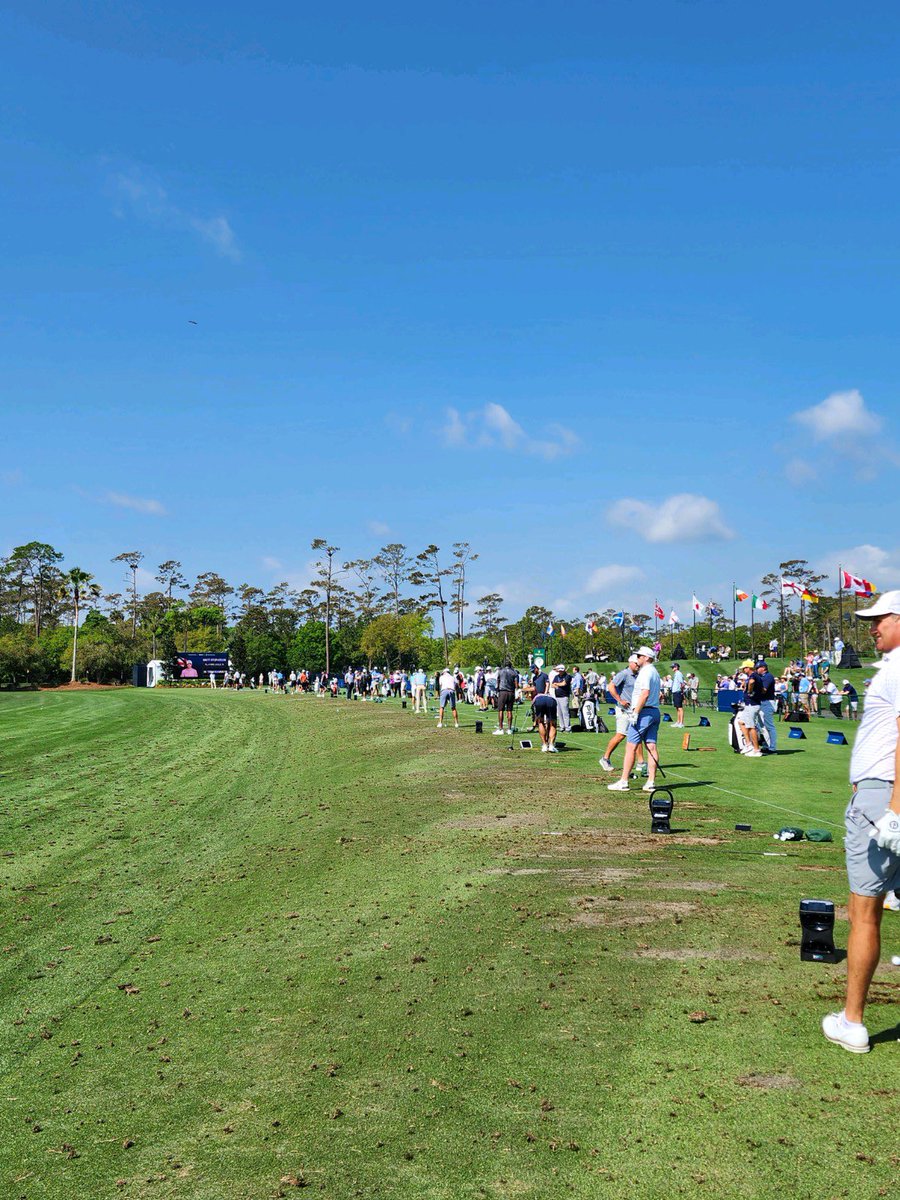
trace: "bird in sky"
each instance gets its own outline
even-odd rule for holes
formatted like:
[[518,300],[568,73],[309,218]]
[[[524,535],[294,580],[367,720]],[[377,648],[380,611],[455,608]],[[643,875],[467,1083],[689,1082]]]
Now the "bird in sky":
[[195,320],[190,319],[189,318],[188,323],[193,325],[197,325],[199,323]]

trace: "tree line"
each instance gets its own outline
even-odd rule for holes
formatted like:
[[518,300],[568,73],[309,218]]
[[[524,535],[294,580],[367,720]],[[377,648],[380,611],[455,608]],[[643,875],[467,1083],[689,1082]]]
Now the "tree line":
[[[109,561],[122,569],[121,590],[104,592],[90,571],[66,564],[61,550],[37,540],[16,547],[0,561],[0,686],[49,685],[70,681],[116,682],[129,680],[133,663],[195,651],[227,651],[237,669],[255,674],[277,668],[335,671],[348,665],[423,666],[430,671],[445,663],[495,662],[507,655],[522,664],[531,650],[552,640],[553,655],[575,661],[590,653],[618,658],[629,639],[654,632],[654,619],[645,612],[619,614],[613,607],[568,618],[535,604],[513,622],[503,616],[504,598],[495,592],[470,599],[471,566],[479,557],[468,542],[455,542],[447,553],[432,543],[416,553],[401,543],[388,543],[370,558],[342,560],[339,546],[319,537],[310,544],[316,556],[312,580],[300,590],[283,581],[266,590],[250,582],[235,584],[211,569],[189,579],[177,559],[157,564],[152,574],[156,587],[140,587],[149,565],[142,550],[124,550]],[[808,639],[829,644],[836,626],[836,600],[825,598],[810,610],[788,611],[778,596],[771,611],[785,622],[784,645],[804,649]],[[789,573],[811,587],[821,582],[804,561],[794,559],[763,579],[760,594],[774,593],[780,573]],[[711,603],[721,613],[698,625],[700,636],[710,641],[731,640],[730,605]],[[737,629],[741,646],[749,642],[746,622]]]

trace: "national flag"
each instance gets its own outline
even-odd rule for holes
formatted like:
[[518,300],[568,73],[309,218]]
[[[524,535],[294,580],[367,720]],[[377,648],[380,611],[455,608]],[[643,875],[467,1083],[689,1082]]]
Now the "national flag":
[[719,618],[722,614],[722,610],[718,608],[715,604],[711,602],[708,607],[708,613],[711,618]]
[[802,600],[814,603],[818,603],[820,598],[819,596],[808,589],[804,588],[801,593],[801,600]]
[[665,614],[663,608],[657,601],[654,610],[654,614],[656,619],[661,620],[665,620]]
[[624,626],[624,622],[625,618],[624,611],[618,611],[614,616],[612,620],[614,625],[620,627]]
[[584,627],[586,632],[589,634],[595,634],[598,629],[597,623],[592,620],[587,620]]
[[561,622],[560,629],[560,634],[564,639],[567,635],[567,631],[565,626]]
[[758,610],[765,610],[770,607],[769,603],[761,597],[753,593],[751,607]]
[[841,572],[841,586],[843,590],[854,591],[857,596],[868,597],[874,594],[878,589],[872,582],[852,574],[842,569]]
[[705,611],[705,607],[698,599],[696,595],[692,595],[692,607],[694,612],[698,613],[702,613]]
[[545,631],[547,636],[552,636],[554,632],[554,627],[551,619],[547,626]]
[[508,631],[504,628],[503,633],[504,645],[508,648]]
[[673,626],[680,623],[677,615],[673,609],[670,613],[668,620],[669,624]]
[[638,633],[641,631],[641,626],[634,624],[629,625],[630,631]]
[[746,600],[749,598],[749,594],[742,590],[735,588],[734,593],[734,600],[737,602],[741,602]]
[[800,583],[782,578],[781,581],[781,595],[795,595],[802,596],[804,589]]

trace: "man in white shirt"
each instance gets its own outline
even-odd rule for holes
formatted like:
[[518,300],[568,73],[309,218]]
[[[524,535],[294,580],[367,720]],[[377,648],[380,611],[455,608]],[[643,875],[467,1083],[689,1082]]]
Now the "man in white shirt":
[[672,703],[676,710],[676,720],[672,728],[683,728],[685,679],[679,663],[675,662],[672,666],[672,678],[671,687]]
[[427,713],[427,676],[425,671],[420,667],[412,674],[411,681],[413,689],[414,709],[414,714]]
[[456,698],[456,686],[457,680],[455,674],[448,665],[440,673],[438,677],[438,686],[440,701],[440,707],[437,728],[443,728],[445,708],[449,705],[452,709],[455,729],[459,729],[459,723]]
[[867,695],[866,704],[851,756],[850,772],[853,794],[845,815],[846,827],[845,850],[850,894],[848,907],[850,926],[847,950],[847,990],[844,1010],[826,1016],[821,1025],[826,1038],[854,1053],[865,1053],[871,1048],[863,1017],[868,990],[880,958],[880,929],[886,893],[900,886],[900,590],[885,592],[873,606],[855,615],[870,622],[875,647],[884,656]]
[[655,652],[647,646],[642,646],[635,652],[639,669],[634,682],[627,735],[627,743],[621,779],[607,786],[610,791],[627,791],[629,787],[628,781],[634,764],[637,746],[642,743],[646,746],[649,762],[649,777],[641,790],[651,792],[655,790],[655,779],[658,763],[656,742],[660,720],[660,677],[654,665]]

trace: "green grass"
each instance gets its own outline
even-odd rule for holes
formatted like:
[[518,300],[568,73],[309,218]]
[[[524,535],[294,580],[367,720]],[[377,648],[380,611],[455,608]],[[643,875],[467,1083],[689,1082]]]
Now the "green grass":
[[[824,744],[827,721],[814,722],[775,759],[741,760],[726,749],[723,716],[691,737],[716,753],[682,752],[680,732],[664,726],[661,744],[676,789],[675,836],[650,838],[646,796],[608,794],[596,760],[603,739],[575,734],[559,757],[506,750],[506,739],[474,736],[471,708],[459,733],[392,706],[259,695],[125,691],[0,696],[0,968],[0,1157],[4,1198],[163,1197],[256,1200],[310,1190],[329,1197],[724,1197],[865,1198],[891,1194],[898,1173],[889,1118],[897,1103],[897,970],[881,967],[867,1021],[878,1042],[872,1055],[853,1057],[824,1042],[817,1021],[840,1002],[845,967],[799,963],[797,906],[803,896],[846,899],[840,835],[849,750]],[[834,828],[835,843],[782,845],[770,836],[783,824]],[[886,915],[885,961],[900,949],[900,920]]]

